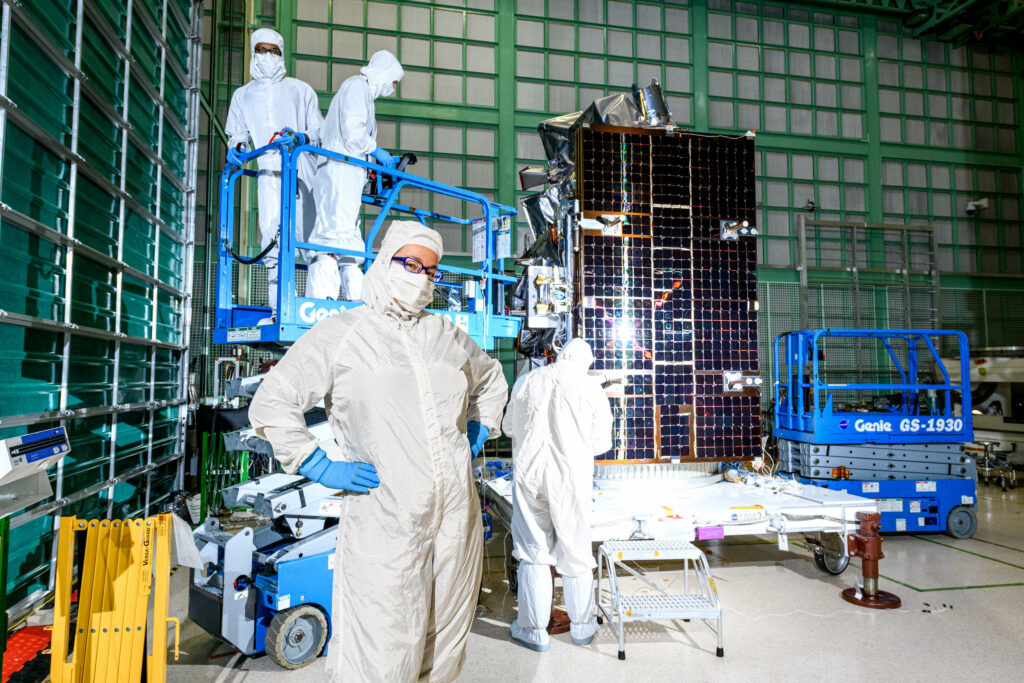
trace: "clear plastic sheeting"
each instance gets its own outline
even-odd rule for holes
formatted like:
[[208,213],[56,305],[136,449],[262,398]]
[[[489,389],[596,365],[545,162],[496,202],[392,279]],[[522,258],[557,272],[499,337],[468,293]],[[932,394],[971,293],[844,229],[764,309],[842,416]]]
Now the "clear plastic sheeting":
[[633,488],[639,481],[644,486],[657,486],[661,484],[675,488],[694,488],[712,485],[721,480],[718,463],[674,463],[664,464],[594,465],[595,487],[601,490],[609,490],[621,487]]

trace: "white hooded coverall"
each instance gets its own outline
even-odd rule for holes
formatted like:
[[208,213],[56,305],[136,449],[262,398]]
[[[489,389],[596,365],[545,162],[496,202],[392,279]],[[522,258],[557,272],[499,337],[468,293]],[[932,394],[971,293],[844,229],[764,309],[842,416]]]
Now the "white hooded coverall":
[[[266,145],[276,132],[288,127],[307,136],[310,144],[319,145],[323,120],[315,91],[306,82],[285,76],[283,57],[278,58],[274,55],[256,55],[254,51],[257,43],[272,43],[284,51],[283,37],[273,29],[261,28],[253,32],[250,40],[251,50],[250,74],[254,79],[236,90],[232,97],[225,126],[229,149],[240,143],[251,144],[250,151]],[[281,181],[281,161],[279,153],[275,150],[258,158],[258,209],[261,249],[266,248],[277,235],[280,227]],[[297,176],[298,195],[295,210],[295,236],[304,242],[315,220],[315,209],[311,194],[316,162],[314,155],[304,154],[299,157]],[[279,247],[275,246],[263,259],[267,272],[270,307],[276,310],[277,304],[278,261]],[[271,56],[274,68],[263,70],[262,61]]]
[[[404,71],[395,56],[384,49],[374,53],[359,75],[352,76],[344,81],[330,104],[323,131],[323,147],[335,152],[374,162],[369,156],[377,147],[377,128],[374,99],[394,93],[393,82],[403,79]],[[359,218],[362,205],[362,193],[367,177],[366,169],[339,161],[325,158],[320,161],[313,187],[317,210],[315,226],[309,240],[313,243],[357,251],[364,251],[364,241]],[[306,295],[318,298],[337,298],[340,285],[343,300],[360,300],[363,274],[357,265],[363,262],[362,258],[337,255],[335,260],[323,255],[310,267]]]
[[519,561],[518,617],[510,629],[513,636],[539,650],[547,649],[549,639],[545,628],[551,615],[552,599],[551,564],[561,573],[573,640],[587,641],[596,631],[592,568],[596,566],[592,551],[590,526],[594,457],[611,449],[612,414],[608,400],[599,380],[587,373],[594,360],[589,344],[578,338],[565,345],[556,363],[532,371],[520,378],[514,386],[502,425],[504,432],[512,439],[514,472],[512,531],[515,556]]
[[367,494],[346,496],[339,522],[336,557],[332,633],[327,665],[332,681],[452,681],[459,675],[480,586],[482,554],[481,510],[472,479],[470,448],[466,433],[467,421],[478,421],[496,435],[508,388],[500,364],[485,353],[471,338],[441,315],[403,312],[393,301],[388,276],[392,256],[406,243],[421,244],[441,255],[441,235],[414,222],[394,222],[367,274],[363,293],[365,304],[319,322],[299,339],[268,374],[251,404],[249,415],[258,435],[268,440],[286,472],[293,473],[318,445],[307,429],[302,414],[324,399],[332,432],[347,460],[368,462],[376,467],[381,485]]

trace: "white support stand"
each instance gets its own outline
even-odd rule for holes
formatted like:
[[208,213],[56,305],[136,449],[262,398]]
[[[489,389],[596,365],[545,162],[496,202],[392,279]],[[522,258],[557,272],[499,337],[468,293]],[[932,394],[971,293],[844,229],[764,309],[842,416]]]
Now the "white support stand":
[[[713,582],[705,555],[689,541],[678,539],[645,541],[607,541],[600,546],[598,569],[598,594],[599,624],[606,616],[619,641],[618,659],[625,660],[623,623],[631,621],[683,620],[700,619],[718,636],[716,656],[724,656],[722,628],[722,609],[720,600]],[[682,593],[670,593],[624,562],[677,561],[684,562],[683,574],[684,588]],[[623,595],[620,591],[616,571],[620,567],[646,584],[657,594]],[[606,577],[608,581],[608,601],[604,598],[603,582]],[[691,571],[696,579],[690,582]]]

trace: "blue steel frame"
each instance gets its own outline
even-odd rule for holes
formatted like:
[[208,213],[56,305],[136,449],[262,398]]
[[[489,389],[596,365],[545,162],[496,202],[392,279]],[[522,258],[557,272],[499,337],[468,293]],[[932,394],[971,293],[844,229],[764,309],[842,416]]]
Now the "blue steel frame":
[[[496,258],[495,219],[507,216],[510,224],[517,212],[515,208],[491,202],[482,194],[436,182],[360,159],[307,144],[290,147],[283,142],[273,142],[243,155],[244,164],[274,150],[281,155],[281,225],[287,227],[279,232],[279,280],[276,324],[257,326],[258,321],[271,315],[268,307],[235,304],[232,286],[235,263],[229,253],[234,227],[234,190],[236,181],[243,176],[256,177],[258,172],[231,165],[226,166],[221,175],[219,201],[218,257],[214,343],[292,343],[321,319],[361,305],[362,301],[333,301],[296,296],[296,250],[303,249],[364,258],[366,268],[374,260],[373,244],[378,232],[392,210],[410,215],[422,222],[429,218],[467,225],[482,219],[486,222],[487,254],[477,270],[439,264],[440,271],[468,275],[479,281],[484,303],[467,311],[430,311],[445,316],[465,331],[484,349],[493,349],[495,339],[516,337],[521,319],[504,314],[504,287],[517,281],[504,273],[504,260]],[[363,252],[297,241],[295,237],[294,205],[298,155],[308,153],[361,167],[377,173],[377,194],[362,196],[363,203],[380,207],[380,212],[366,236]],[[397,203],[400,191],[407,187],[449,196],[482,207],[482,215],[477,218],[458,218]],[[393,187],[386,191],[381,190],[384,176],[392,177]]]
[[[780,334],[774,341],[774,432],[777,437],[813,444],[914,443],[959,443],[973,441],[972,417],[969,378],[968,338],[963,332],[943,330],[824,329],[796,331]],[[821,380],[822,363],[826,361],[819,352],[819,341],[832,337],[880,340],[902,381],[894,384],[866,383],[829,384]],[[833,392],[850,390],[881,390],[901,394],[901,404],[883,411],[867,412],[834,412]],[[954,337],[958,340],[961,384],[954,384],[933,342],[933,337]],[[923,344],[945,379],[942,384],[925,384],[918,381],[918,349]],[[926,391],[940,392],[940,408],[931,413],[925,413],[921,399]],[[891,344],[892,340],[905,340],[908,349],[907,368],[901,364]],[[961,416],[953,415],[954,392],[960,392]],[[808,363],[812,366],[809,377],[803,377]]]

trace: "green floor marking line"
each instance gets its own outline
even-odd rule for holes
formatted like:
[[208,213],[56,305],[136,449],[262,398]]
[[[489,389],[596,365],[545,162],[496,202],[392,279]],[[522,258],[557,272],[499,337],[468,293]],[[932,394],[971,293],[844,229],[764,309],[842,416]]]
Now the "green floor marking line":
[[1008,587],[1017,587],[1024,586],[1024,582],[997,584],[963,586],[928,588],[920,588],[884,575],[879,574],[880,578],[882,578],[920,593],[967,590]]
[[1024,570],[1024,566],[1019,565],[987,556],[954,546],[936,541],[932,539],[912,534],[911,536],[917,539],[938,545],[952,549],[981,558],[1009,566],[1019,569]]
[[879,574],[879,577],[902,586],[909,588],[917,592],[926,592],[933,589],[922,589],[904,582],[894,579],[885,575]]
[[920,592],[929,592],[948,591],[967,590],[982,589],[1006,587],[1015,587],[1024,586],[1024,582],[1019,582],[1017,583],[995,584],[971,586],[919,589]]
[[976,537],[972,537],[971,540],[977,541],[988,544],[1018,552],[1024,553],[1024,549],[1022,549],[1002,544],[982,539]]

